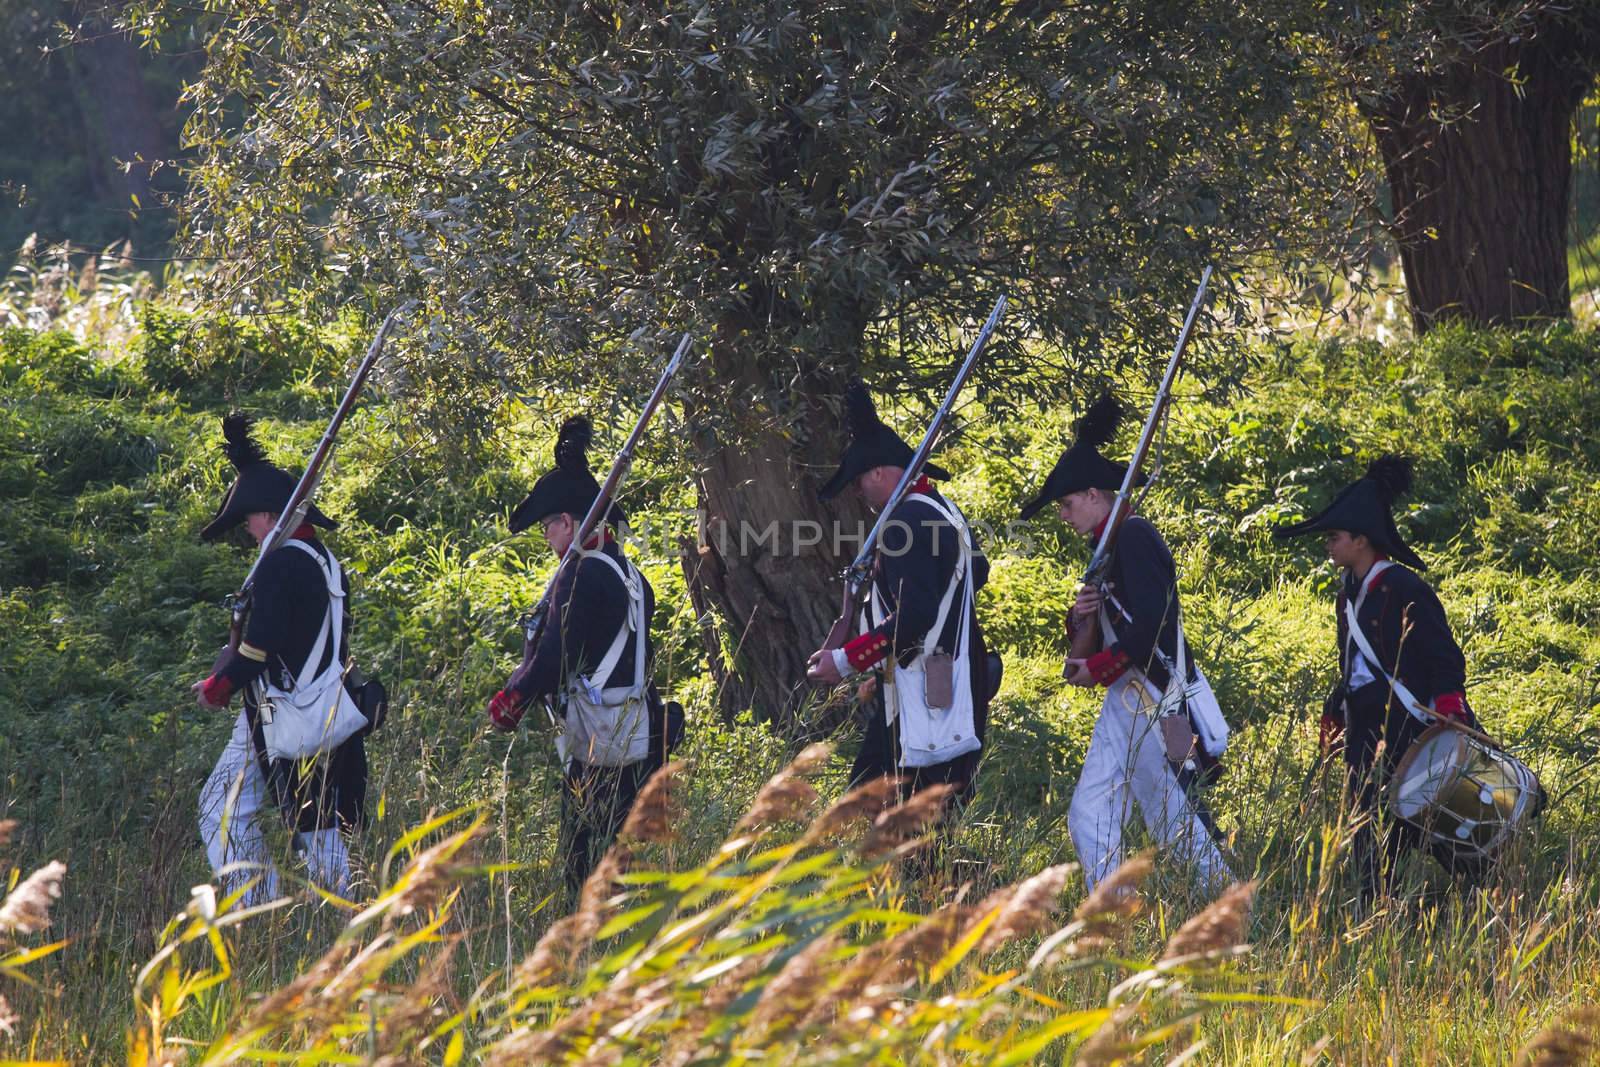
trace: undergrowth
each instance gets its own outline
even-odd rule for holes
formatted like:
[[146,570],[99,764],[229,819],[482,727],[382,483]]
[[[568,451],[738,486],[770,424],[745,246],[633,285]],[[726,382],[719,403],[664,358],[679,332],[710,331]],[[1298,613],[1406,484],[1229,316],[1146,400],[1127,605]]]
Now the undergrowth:
[[[1143,885],[1148,907],[1119,926],[1115,948],[1033,961],[1058,923],[1029,926],[993,952],[975,942],[941,971],[955,944],[1020,885],[1053,870],[1049,906],[1083,907],[1064,816],[1097,707],[1059,682],[1059,636],[1083,547],[1051,520],[999,545],[979,612],[1008,661],[977,796],[925,880],[849,841],[805,840],[805,827],[840,794],[854,734],[847,725],[836,756],[812,754],[803,779],[822,799],[775,830],[735,827],[799,746],[749,715],[722,721],[678,559],[656,540],[635,553],[657,590],[658,681],[691,708],[670,840],[639,842],[577,909],[597,909],[558,978],[534,981],[522,967],[570,912],[555,852],[559,773],[546,736],[490,737],[481,710],[519,652],[513,623],[550,564],[533,540],[506,536],[503,515],[544,465],[554,424],[579,398],[508,408],[480,448],[454,453],[416,434],[400,401],[380,391],[352,420],[323,500],[342,525],[329,541],[352,572],[356,657],[393,690],[392,721],[371,740],[370,825],[353,846],[360,879],[349,911],[305,895],[241,922],[232,903],[189,891],[209,878],[194,823],[197,794],[231,722],[196,709],[186,690],[208,667],[226,623],[220,604],[247,565],[241,548],[196,543],[229,475],[217,449],[217,415],[236,403],[257,413],[271,455],[294,468],[316,438],[361,335],[360,323],[203,319],[118,292],[114,331],[85,313],[76,336],[24,315],[0,339],[0,812],[19,824],[6,856],[21,872],[60,859],[70,873],[46,943],[69,942],[4,992],[17,1020],[0,1056],[81,1062],[221,1060],[258,1046],[350,1062],[477,1062],[568,1026],[572,1056],[662,1058],[686,1041],[720,1061],[780,1048],[779,1058],[991,1060],[1058,1025],[1039,1057],[1068,1058],[1134,992],[1151,1010],[1116,1033],[1161,1035],[1160,1053],[1228,1063],[1505,1063],[1548,1022],[1582,1037],[1583,1005],[1600,999],[1595,763],[1600,759],[1600,577],[1592,544],[1600,521],[1600,441],[1593,432],[1600,338],[1565,328],[1511,334],[1444,330],[1402,345],[1307,340],[1267,353],[1246,397],[1226,407],[1181,397],[1162,451],[1163,478],[1141,507],[1167,534],[1181,563],[1188,631],[1237,731],[1227,773],[1213,795],[1238,877],[1257,882],[1244,955],[1202,973],[1137,982],[1206,900],[1159,856]],[[1358,916],[1350,909],[1336,770],[1317,763],[1313,726],[1333,668],[1333,570],[1306,544],[1273,542],[1270,525],[1316,506],[1379,452],[1398,447],[1418,457],[1418,485],[1399,522],[1426,559],[1469,660],[1470,697],[1488,727],[1540,772],[1556,803],[1486,889],[1456,896],[1420,861],[1393,903]],[[941,462],[956,472],[949,491],[973,519],[1001,528],[1056,459],[1073,413],[1043,412],[1000,424],[976,420]],[[786,968],[815,967],[829,979],[799,984],[818,999],[872,952],[923,929],[939,945],[884,976],[862,1024],[779,1007]],[[658,527],[680,523],[688,505],[679,447],[653,440],[629,485],[630,512]],[[406,896],[431,855],[441,879],[423,899]],[[732,985],[738,994],[696,1029],[688,1022]]]

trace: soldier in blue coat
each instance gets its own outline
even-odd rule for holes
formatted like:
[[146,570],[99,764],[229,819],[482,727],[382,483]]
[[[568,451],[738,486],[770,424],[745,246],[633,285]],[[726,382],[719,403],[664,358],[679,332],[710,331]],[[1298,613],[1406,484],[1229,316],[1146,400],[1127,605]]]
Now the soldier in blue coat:
[[[200,824],[209,859],[230,892],[247,877],[260,876],[247,899],[252,904],[276,897],[279,882],[257,817],[274,806],[290,826],[314,880],[340,895],[348,891],[351,868],[344,836],[363,824],[367,769],[362,730],[309,759],[271,758],[262,723],[273,692],[285,693],[335,671],[341,676],[349,660],[348,579],[316,531],[336,524],[312,504],[300,529],[260,562],[251,592],[251,605],[240,645],[223,656],[210,676],[192,687],[202,707],[221,710],[239,693],[243,704],[229,741],[200,794]],[[215,541],[242,524],[258,544],[267,538],[293,493],[297,479],[269,462],[252,435],[250,419],[234,413],[223,420],[225,452],[238,473],[217,514],[200,533],[203,540]]]
[[[565,562],[546,609],[546,621],[537,647],[525,649],[524,660],[487,707],[491,723],[499,731],[514,731],[532,702],[548,702],[561,724],[556,746],[565,766],[561,818],[562,851],[567,884],[575,895],[620,828],[643,784],[663,763],[681,725],[681,711],[673,707],[672,724],[652,678],[654,649],[649,630],[655,600],[651,585],[624,554],[614,535],[623,515],[614,503],[604,524]],[[565,558],[580,524],[601,490],[586,461],[593,430],[586,416],[569,418],[559,430],[554,468],[542,476],[509,518],[513,534],[538,525],[557,560]]]
[[[1183,636],[1175,563],[1160,532],[1146,519],[1130,514],[1122,523],[1110,560],[1103,589],[1083,587],[1069,616],[1067,640],[1081,647],[1066,660],[1068,682],[1076,686],[1105,688],[1105,695],[1070,805],[1067,825],[1091,890],[1121,864],[1124,828],[1135,802],[1152,837],[1190,863],[1209,888],[1220,888],[1230,875],[1217,843],[1220,837],[1199,794],[1189,764],[1221,752],[1227,728]],[[1128,468],[1101,455],[1121,417],[1115,399],[1105,396],[1094,403],[1079,422],[1075,440],[1062,454],[1035,497],[1020,512],[1025,520],[1055,502],[1059,518],[1094,545],[1105,535],[1114,499]],[[1160,725],[1167,715],[1183,714],[1200,725],[1192,756],[1172,761]]]
[[[1324,749],[1343,746],[1349,793],[1358,810],[1376,817],[1384,782],[1419,735],[1435,719],[1455,720],[1476,728],[1477,722],[1466,700],[1466,663],[1437,595],[1419,573],[1427,565],[1402,539],[1392,514],[1393,504],[1412,487],[1412,464],[1408,457],[1386,454],[1371,462],[1364,476],[1342,490],[1322,512],[1302,522],[1280,526],[1273,532],[1280,538],[1320,532],[1328,557],[1344,571],[1336,608],[1339,678],[1324,703],[1320,729]],[[1356,852],[1370,890],[1401,849],[1415,844],[1419,837],[1407,823],[1385,827],[1383,849],[1378,849],[1370,826],[1357,837]],[[1422,712],[1406,707],[1390,680],[1397,679],[1426,709]],[[1433,852],[1446,867],[1471,873],[1449,853],[1437,848]],[[1348,622],[1353,614],[1372,656],[1361,650]],[[1383,765],[1375,767],[1382,741]]]
[[[899,775],[905,796],[935,782],[953,785],[957,802],[971,796],[986,731],[993,669],[976,613],[975,597],[988,577],[989,564],[961,512],[931,482],[949,475],[931,462],[885,523],[869,594],[858,623],[858,635],[842,648],[816,651],[810,658],[807,675],[813,682],[830,685],[859,675],[875,679],[864,737],[851,774],[852,786],[882,775]],[[847,420],[852,437],[834,474],[819,492],[827,500],[851,486],[873,511],[885,507],[912,457],[913,449],[879,418],[865,386],[855,381],[846,394]]]

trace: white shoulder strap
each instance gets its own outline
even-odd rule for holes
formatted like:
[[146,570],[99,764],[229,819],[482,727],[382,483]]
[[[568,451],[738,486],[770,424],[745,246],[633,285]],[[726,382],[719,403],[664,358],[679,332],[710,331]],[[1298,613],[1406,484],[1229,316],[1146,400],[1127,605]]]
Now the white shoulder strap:
[[923,654],[930,655],[935,651],[953,605],[957,588],[965,581],[965,593],[962,599],[963,609],[955,639],[956,648],[947,650],[952,657],[960,658],[964,654],[966,646],[965,633],[969,611],[965,610],[970,604],[973,592],[972,569],[973,548],[970,530],[961,514],[952,506],[947,507],[931,497],[919,493],[907,496],[905,500],[920,502],[932,508],[956,531],[959,548],[958,564],[953,568],[950,581],[942,598],[935,621],[925,636]]
[[[1345,604],[1346,621],[1351,640],[1373,669],[1389,683],[1392,693],[1399,698],[1408,712],[1423,723],[1432,723],[1435,717],[1413,694],[1409,689],[1383,667],[1361,627],[1356,609],[1364,600],[1374,574],[1370,570],[1360,596],[1354,602],[1347,598]],[[1380,565],[1387,565],[1385,561],[1380,561]]]
[[629,560],[619,564],[601,549],[578,552],[583,559],[598,559],[612,569],[623,583],[629,595],[629,606],[619,630],[601,661],[588,675],[596,683],[609,680],[621,656],[628,634],[632,632],[639,635],[636,645],[635,668],[633,686],[643,685],[645,665],[644,660],[645,641],[643,637],[645,626],[643,589],[637,570]]
[[[1354,601],[1354,610],[1359,611],[1364,602],[1371,587],[1376,584],[1375,579],[1393,565],[1392,561],[1386,560],[1377,560],[1362,579],[1360,591]],[[1347,597],[1347,605],[1350,599]]]
[[[318,636],[309,652],[304,666],[294,680],[297,685],[302,680],[316,677],[318,668],[334,634],[342,633],[343,619],[343,603],[342,570],[337,560],[329,550],[325,559],[309,542],[299,539],[290,539],[284,545],[294,547],[308,554],[323,572],[329,597],[328,607]],[[333,661],[337,664],[337,654]]]
[[[1182,689],[1188,685],[1191,664],[1189,660],[1185,634],[1181,617],[1181,607],[1176,601],[1176,584],[1174,584],[1174,606],[1176,629],[1175,660],[1169,660],[1161,649],[1159,643],[1159,636],[1152,654],[1159,660],[1169,676],[1167,695]],[[1118,639],[1106,605],[1111,598],[1108,593],[1103,594],[1099,610],[1102,639],[1107,648],[1116,643]],[[1160,699],[1165,699],[1165,695],[1154,692],[1154,683],[1147,680],[1147,688]],[[1174,713],[1178,705],[1174,704],[1168,713]]]

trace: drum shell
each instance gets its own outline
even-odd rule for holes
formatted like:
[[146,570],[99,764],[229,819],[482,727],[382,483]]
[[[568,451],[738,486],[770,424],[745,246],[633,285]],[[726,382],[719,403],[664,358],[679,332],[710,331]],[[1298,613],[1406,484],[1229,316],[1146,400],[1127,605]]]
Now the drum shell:
[[1428,841],[1474,859],[1490,859],[1537,814],[1544,804],[1544,790],[1528,767],[1477,733],[1440,722],[1425,730],[1402,757],[1388,783],[1388,806],[1394,815],[1418,828]]

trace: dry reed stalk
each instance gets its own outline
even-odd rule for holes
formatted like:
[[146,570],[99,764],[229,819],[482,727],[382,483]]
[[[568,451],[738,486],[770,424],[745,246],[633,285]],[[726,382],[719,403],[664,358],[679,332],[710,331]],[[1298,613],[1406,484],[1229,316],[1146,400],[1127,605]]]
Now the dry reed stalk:
[[745,1035],[752,1040],[769,1040],[790,1030],[808,1013],[824,989],[823,976],[827,958],[839,948],[843,940],[836,934],[828,934],[817,938],[788,960],[767,985],[752,1012]]
[[400,1063],[409,1062],[400,1058],[436,1021],[443,1011],[440,1005],[452,999],[450,962],[458,943],[458,939],[452,939],[444,944],[427,963],[416,981],[402,991],[392,1008],[383,1016],[378,1051],[381,1057],[395,1056]]
[[798,819],[816,803],[817,791],[806,779],[821,771],[833,753],[832,743],[816,742],[807,746],[783,769],[771,778],[762,788],[748,810],[737,823],[734,830],[736,834],[764,825]]
[[248,1013],[238,1031],[245,1032],[285,1020],[311,1021],[326,1015],[331,1002],[318,1003],[313,998],[314,992],[336,980],[345,966],[356,954],[355,942],[335,942],[314,964],[298,977],[270,994]]
[[872,780],[844,794],[819,816],[808,830],[804,839],[808,843],[814,843],[824,837],[840,832],[861,819],[874,820],[897,802],[899,794],[899,782],[895,777],[884,776]]
[[700,995],[692,1008],[682,1016],[680,1023],[674,1028],[661,1057],[662,1067],[683,1067],[693,1061],[715,1058],[715,1053],[704,1045],[704,1032],[708,1024],[717,1019],[743,994],[747,985],[763,968],[768,955],[749,956],[720,977]]
[[1014,940],[1042,931],[1050,925],[1067,879],[1075,868],[1075,864],[1062,864],[1047,868],[1019,884],[1001,903],[999,915],[986,931],[977,948],[979,955],[994,952]]
[[979,907],[954,902],[948,904],[891,940],[887,957],[872,976],[869,986],[903,985],[915,979],[919,971],[927,969],[938,962],[962,938],[981,911]]
[[480,824],[442,840],[425,850],[413,859],[402,876],[401,887],[391,903],[385,922],[390,923],[394,918],[432,910],[455,883],[462,864],[455,862],[457,856],[463,853],[471,854],[484,830],[484,825]]
[[66,865],[58,860],[53,860],[32,874],[11,892],[0,907],[0,932],[31,934],[50,925],[50,907],[62,894],[62,881],[66,872]]
[[834,745],[830,742],[815,742],[808,745],[792,760],[787,769],[791,773],[806,777],[812,777],[821,772],[834,752]]
[[1562,1021],[1545,1027],[1522,1048],[1516,1061],[1516,1067],[1575,1067],[1600,1060],[1600,1006],[1590,1005],[1571,1011]]
[[1170,938],[1159,961],[1165,963],[1196,957],[1209,956],[1232,949],[1244,943],[1245,936],[1257,883],[1250,881],[1232,885],[1202,911],[1185,922]]
[[673,825],[676,820],[675,782],[684,769],[681,761],[671,761],[655,772],[638,794],[620,833],[619,840],[645,842],[665,842],[673,836]]
[[839,979],[820,997],[801,1021],[801,1026],[806,1027],[835,1015],[840,1007],[853,1008],[893,952],[894,944],[893,939],[886,939],[866,947],[851,960]]
[[875,818],[862,847],[863,854],[870,858],[875,858],[904,847],[922,837],[926,830],[941,818],[947,798],[954,792],[954,786],[941,783],[923,789],[899,805],[881,813]]
[[734,829],[735,835],[765,825],[800,819],[817,800],[817,792],[809,782],[785,768],[763,786],[746,812],[737,822]]
[[[598,993],[577,1010],[541,1030],[526,1029],[518,1030],[490,1047],[486,1067],[511,1067],[532,1062],[560,1060],[576,1049],[579,1041],[585,1037],[597,1038],[613,1016],[632,1002],[634,990],[625,988],[608,988]],[[586,1057],[595,1051],[591,1049],[585,1052]]]

